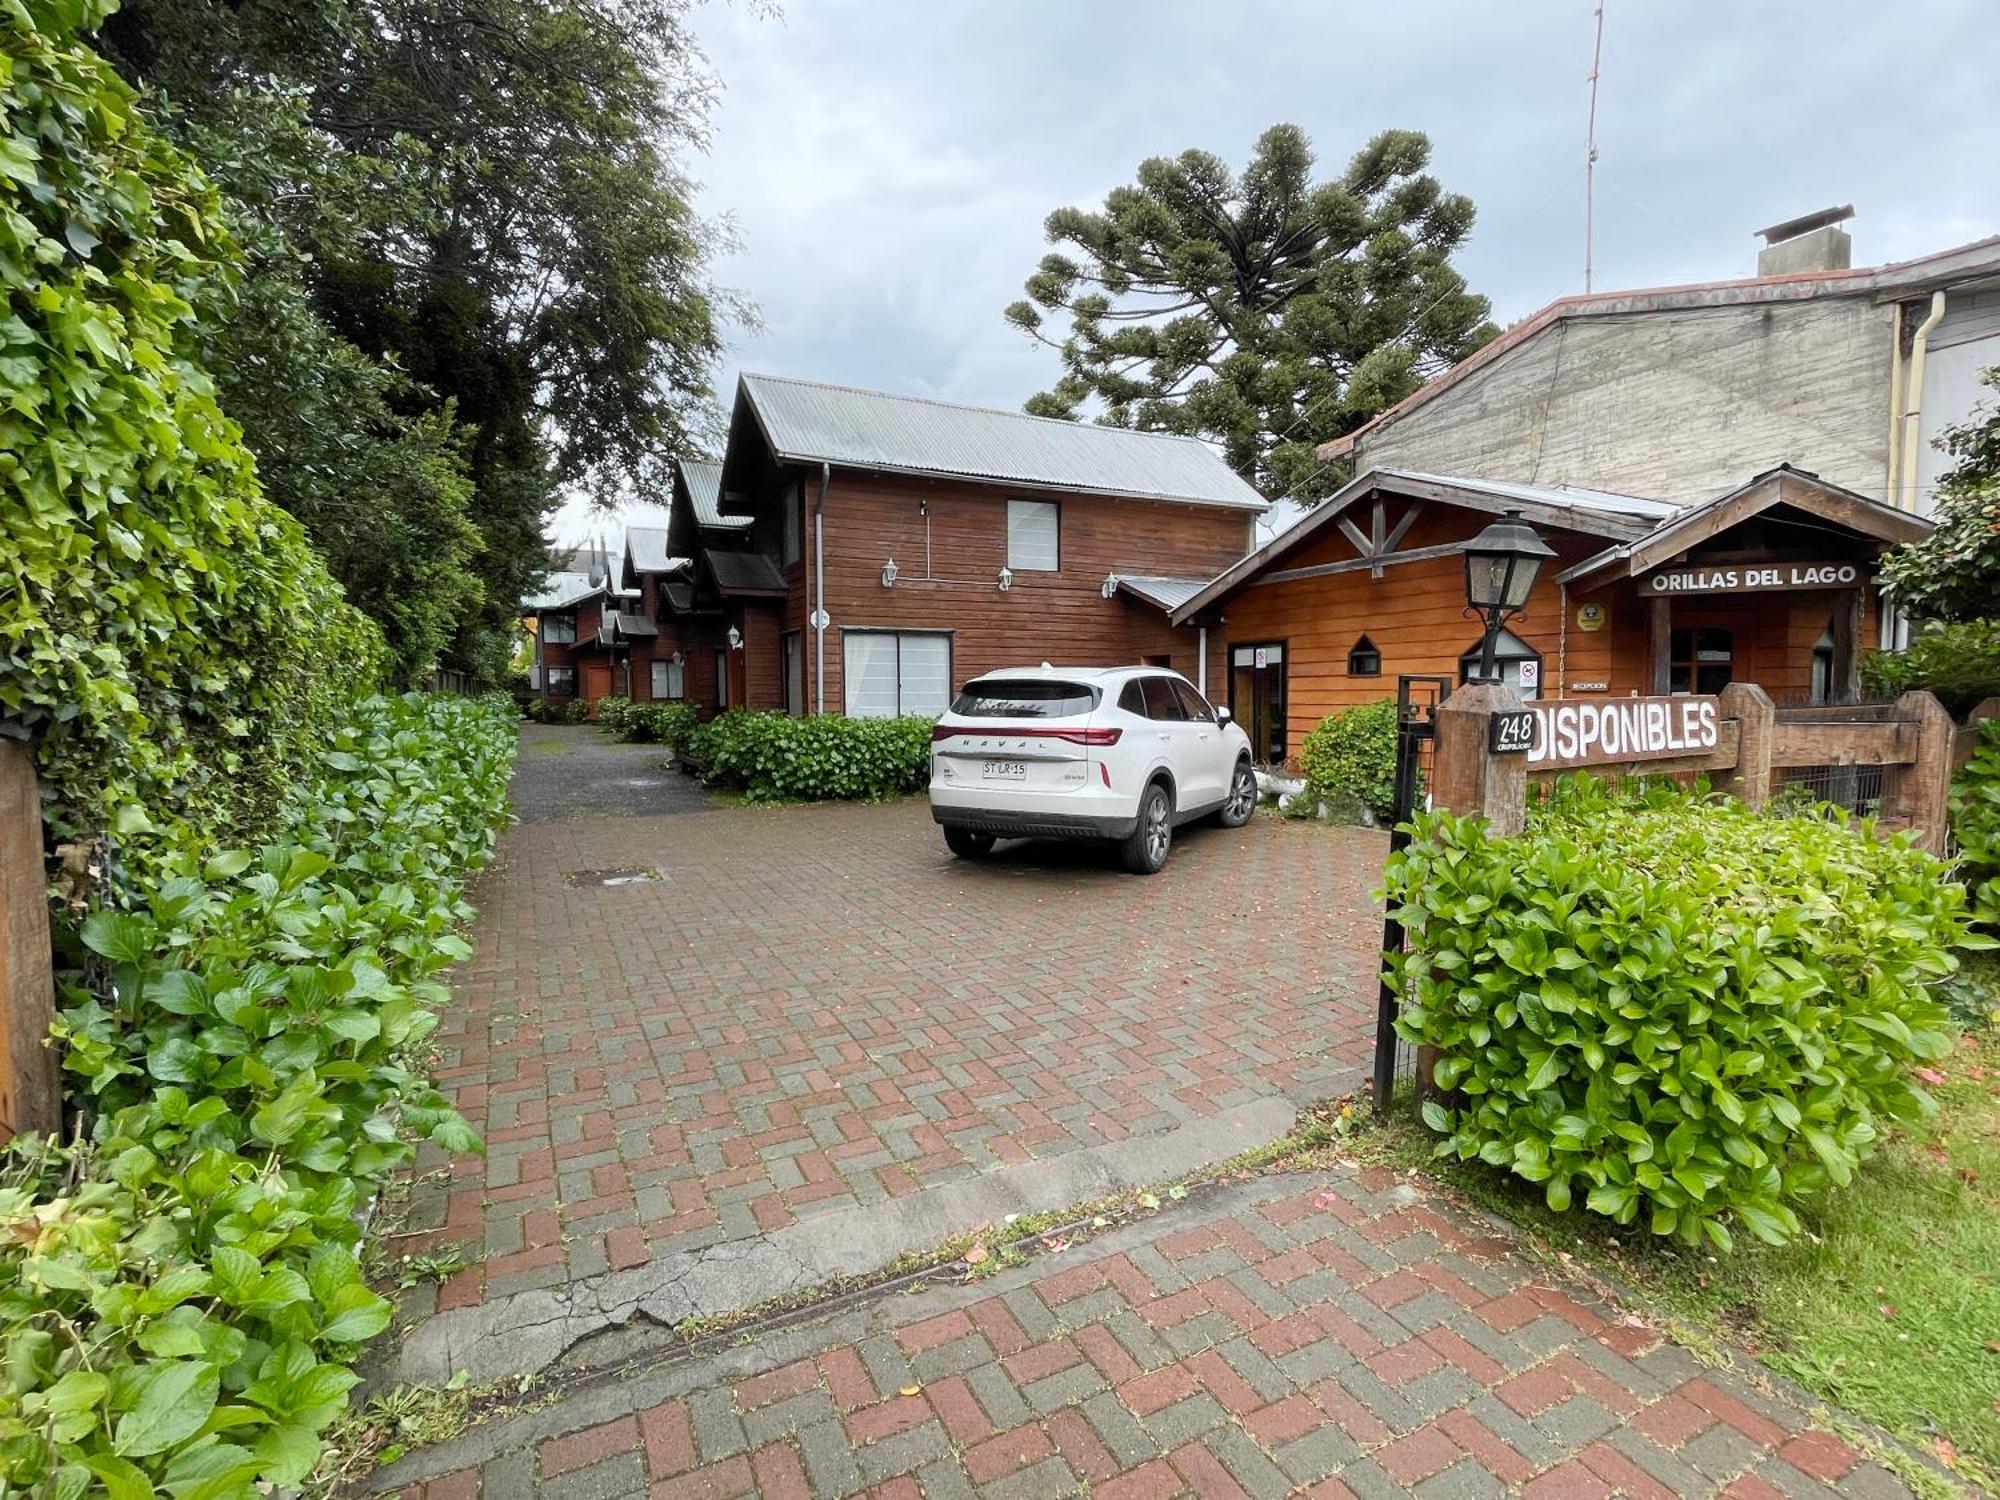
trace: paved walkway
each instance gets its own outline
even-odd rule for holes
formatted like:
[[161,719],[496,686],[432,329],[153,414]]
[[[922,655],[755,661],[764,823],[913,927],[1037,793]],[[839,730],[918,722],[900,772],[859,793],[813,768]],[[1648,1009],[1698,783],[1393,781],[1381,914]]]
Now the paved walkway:
[[377,1477],[410,1500],[607,1500],[621,1496],[879,1496],[1090,1497],[1235,1496],[1604,1497],[1906,1495],[1900,1481],[1812,1423],[1794,1399],[1703,1365],[1647,1328],[1523,1261],[1485,1224],[1382,1173],[1339,1166],[1205,1192],[1158,1216],[970,1285],[879,1297],[813,1324],[768,1331],[718,1355],[638,1366],[575,1388],[552,1406],[478,1427]]
[[[441,1288],[434,1310],[454,1313],[542,1294],[475,1326],[463,1318],[427,1330],[404,1375],[438,1379],[447,1367],[500,1373],[529,1323],[547,1334],[527,1368],[596,1325],[599,1307],[672,1321],[713,1308],[655,1296],[706,1251],[774,1239],[816,1273],[865,1271],[1002,1210],[1057,1206],[1219,1158],[1285,1133],[1296,1106],[1352,1085],[1370,1044],[1380,834],[1260,821],[1241,831],[1188,829],[1162,875],[1129,877],[1096,849],[1024,844],[980,865],[951,859],[920,801],[880,806],[722,807],[656,816],[612,801],[597,815],[545,816],[565,775],[598,778],[606,744],[589,730],[529,730],[515,789],[524,814],[479,886],[476,946],[439,1033],[442,1084],[487,1139],[486,1157],[455,1162],[448,1190],[420,1193],[409,1250],[459,1244],[476,1263]],[[714,1291],[748,1300],[777,1289],[768,1275]],[[593,871],[650,876],[606,886]]]
[[679,774],[669,763],[667,751],[660,745],[617,742],[591,725],[541,725],[529,723],[522,725],[520,755],[510,791],[516,816],[526,823],[573,817],[647,816],[704,810],[714,805],[714,799],[694,781]]

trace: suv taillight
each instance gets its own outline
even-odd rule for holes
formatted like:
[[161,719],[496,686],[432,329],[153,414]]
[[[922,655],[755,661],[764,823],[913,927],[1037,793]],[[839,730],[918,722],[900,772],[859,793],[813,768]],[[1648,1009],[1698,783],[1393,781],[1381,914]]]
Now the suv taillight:
[[1117,744],[1122,736],[1122,727],[1067,728],[1014,726],[948,726],[934,725],[931,738],[934,743],[960,736],[988,736],[1014,738],[1050,738],[1087,746],[1107,746]]

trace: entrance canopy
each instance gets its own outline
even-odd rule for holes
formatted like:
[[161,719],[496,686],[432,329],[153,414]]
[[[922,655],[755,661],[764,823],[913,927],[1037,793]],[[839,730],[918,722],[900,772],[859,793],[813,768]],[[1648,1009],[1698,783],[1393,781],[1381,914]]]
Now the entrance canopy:
[[[1699,560],[1705,557],[1719,565],[1785,561],[1807,563],[1818,560],[1811,549],[1840,554],[1825,561],[1873,559],[1889,545],[1919,540],[1932,530],[1930,522],[1783,464],[1714,499],[1674,515],[1640,537],[1602,552],[1556,576],[1558,582],[1580,592],[1622,578],[1642,580],[1641,592],[1653,592],[1643,580],[1651,573],[1700,571]],[[1732,586],[1743,590],[1853,586],[1860,580],[1783,572],[1775,582],[1760,571],[1754,576],[1740,576]],[[1690,586],[1684,581],[1661,585],[1660,592],[1682,592]]]

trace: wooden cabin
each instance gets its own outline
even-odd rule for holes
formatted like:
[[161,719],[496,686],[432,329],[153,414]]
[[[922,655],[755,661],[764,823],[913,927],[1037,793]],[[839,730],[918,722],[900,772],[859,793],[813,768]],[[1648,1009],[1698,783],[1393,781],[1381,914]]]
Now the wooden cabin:
[[1283,533],[1230,567],[1171,611],[1174,625],[1205,627],[1224,653],[1228,703],[1266,765],[1293,761],[1305,734],[1328,713],[1395,694],[1399,674],[1428,674],[1465,682],[1475,671],[1483,626],[1466,607],[1463,546],[1497,515],[1517,511],[1557,553],[1542,569],[1526,609],[1508,622],[1497,655],[1502,677],[1526,697],[1549,699],[1716,692],[1732,681],[1756,682],[1781,703],[1848,703],[1859,697],[1859,657],[1881,607],[1876,566],[1887,547],[1927,534],[1929,522],[1783,465],[1695,506],[1585,489],[1383,469],[1363,473]]

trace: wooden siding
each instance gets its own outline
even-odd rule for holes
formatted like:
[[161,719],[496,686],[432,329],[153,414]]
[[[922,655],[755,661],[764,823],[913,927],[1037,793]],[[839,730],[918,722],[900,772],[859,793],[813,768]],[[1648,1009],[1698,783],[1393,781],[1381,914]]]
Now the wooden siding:
[[[1010,591],[1000,592],[996,577],[1007,561],[1005,488],[954,481],[835,470],[829,490],[824,523],[824,567],[827,611],[825,705],[831,713],[843,710],[841,629],[942,630],[953,634],[952,686],[995,668],[1046,661],[1069,665],[1118,665],[1161,654],[1193,681],[1199,677],[1196,628],[1173,629],[1159,609],[1126,596],[1104,600],[1100,589],[1107,573],[1210,577],[1242,555],[1250,539],[1250,516],[1217,508],[1083,496],[1021,495],[1060,504],[1060,569],[1053,573],[1016,572]],[[805,482],[802,562],[786,572],[791,589],[782,613],[782,628],[802,631],[807,706],[814,700],[814,635],[808,623],[815,474]],[[1210,631],[1209,686],[1220,698],[1221,641]],[[882,587],[881,568],[893,557],[899,569],[894,588]],[[771,684],[778,682],[777,632],[770,634]]]
[[[1456,555],[1386,566],[1379,580],[1362,570],[1248,586],[1224,602],[1223,645],[1286,642],[1287,743],[1295,759],[1304,735],[1329,713],[1395,694],[1398,674],[1432,674],[1457,679],[1460,655],[1481,639],[1481,625],[1465,613],[1463,561]],[[1650,692],[1650,605],[1628,581],[1568,595],[1552,581],[1553,575],[1608,545],[1601,539],[1543,531],[1559,559],[1546,565],[1524,613],[1507,627],[1542,654],[1542,697],[1617,697]],[[1778,701],[1803,701],[1810,691],[1812,651],[1841,597],[1833,590],[1738,601],[1674,599],[1672,625],[1725,627],[1733,632],[1733,680],[1759,683]],[[1411,528],[1402,545],[1410,550],[1467,540],[1492,518],[1432,504]],[[1354,547],[1331,527],[1285,557],[1277,572],[1354,559]],[[1381,675],[1355,678],[1346,671],[1349,652],[1364,633],[1381,654]],[[1579,629],[1576,614],[1586,602],[1605,605],[1607,620],[1596,632]],[[1873,638],[1873,600],[1865,605],[1860,641]],[[1211,666],[1212,697],[1226,701],[1226,685]],[[1579,689],[1580,683],[1604,683],[1603,689]],[[1401,513],[1391,501],[1390,523]]]

